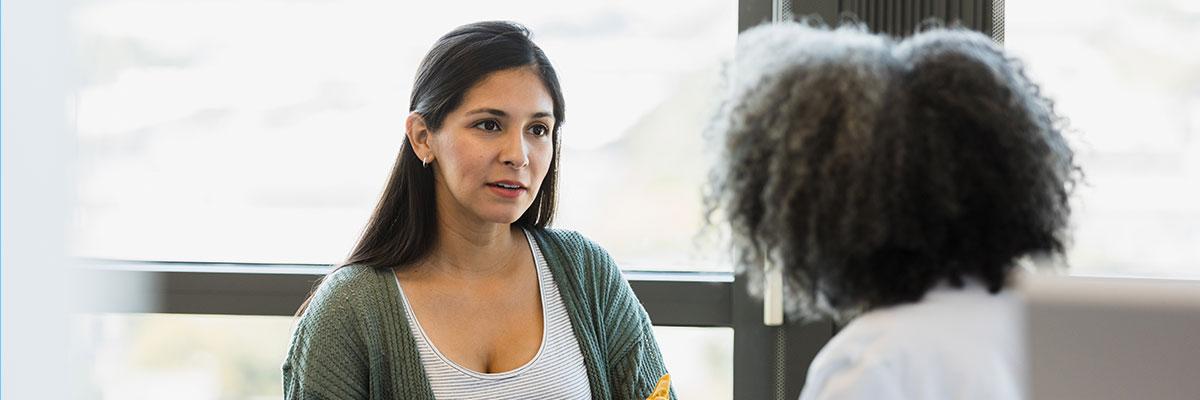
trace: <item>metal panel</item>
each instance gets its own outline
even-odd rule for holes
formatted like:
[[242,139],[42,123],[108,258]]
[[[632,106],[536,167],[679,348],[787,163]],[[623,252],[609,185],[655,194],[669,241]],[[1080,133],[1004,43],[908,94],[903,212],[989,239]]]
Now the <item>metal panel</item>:
[[840,17],[839,12],[840,5],[838,1],[813,1],[797,0],[791,2],[790,10],[793,17],[819,17],[821,21],[832,25],[838,23]]
[[734,282],[733,288],[734,364],[734,391],[736,399],[763,399],[788,400],[798,398],[804,384],[809,365],[817,353],[833,335],[833,324],[827,320],[803,324],[794,323],[776,327],[764,326],[762,302],[748,294],[747,280],[739,279]]
[[[730,274],[698,274],[688,273],[650,274],[634,272],[626,272],[626,276],[634,292],[649,314],[654,325],[665,326],[728,327],[732,327],[732,278]],[[707,275],[718,277],[718,279],[703,279]],[[671,279],[660,279],[665,275]]]
[[83,273],[91,275],[90,280],[102,280],[112,287],[142,287],[149,293],[140,301],[88,301],[82,311],[91,312],[217,314],[241,315],[292,316],[320,277],[328,270],[327,266],[206,264],[201,263],[107,262],[93,263]]
[[985,33],[999,42],[1003,42],[1003,0],[786,0],[791,1],[797,16],[818,15],[826,21],[837,24],[843,15],[852,15],[865,24],[873,31],[900,37],[911,35],[922,22],[931,18],[950,24],[960,24],[964,27]]
[[[734,292],[740,294],[733,298],[734,348],[734,391],[736,399],[774,399],[778,397],[776,388],[781,385],[776,379],[777,375],[787,376],[786,365],[781,372],[776,365],[776,338],[778,327],[770,327],[763,325],[763,317],[762,302],[747,295],[741,295],[748,292],[746,280],[735,280],[733,287]],[[742,366],[753,366],[753,368],[742,368]]]
[[739,0],[738,28],[740,32],[763,23],[771,21],[772,16],[773,4],[773,0]]
[[1004,0],[992,0],[993,2],[990,12],[990,18],[992,22],[992,36],[994,41],[1003,44],[1005,39],[1005,13]]

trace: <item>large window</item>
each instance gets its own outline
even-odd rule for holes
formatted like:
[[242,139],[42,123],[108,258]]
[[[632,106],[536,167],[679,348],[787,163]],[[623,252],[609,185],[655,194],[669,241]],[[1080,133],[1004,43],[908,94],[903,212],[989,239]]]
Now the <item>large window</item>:
[[[699,191],[706,175],[701,132],[717,85],[721,61],[731,54],[738,30],[737,0],[560,3],[555,1],[383,2],[367,0],[83,0],[70,16],[77,34],[83,80],[75,98],[80,163],[74,254],[91,259],[140,261],[147,271],[169,269],[165,262],[187,262],[201,270],[230,272],[226,262],[253,270],[253,264],[330,264],[339,262],[351,248],[382,189],[403,137],[410,88],[419,60],[440,35],[461,24],[490,19],[514,20],[528,26],[557,69],[567,102],[567,122],[564,126],[558,227],[580,231],[602,244],[626,269],[729,271],[718,247],[696,239],[703,225]],[[86,398],[266,399],[280,397],[280,367],[295,319],[289,317],[130,313],[84,315],[75,320]],[[733,397],[733,329],[710,327],[655,327],[681,398],[721,399]],[[196,301],[202,314],[235,300],[216,289]]]
[[697,246],[694,238],[701,228],[700,189],[708,167],[702,163],[702,129],[717,82],[720,60],[731,53],[738,29],[735,0],[563,3],[541,0],[510,2],[427,2],[231,0],[83,0],[73,16],[79,35],[84,83],[76,98],[80,153],[77,253],[86,257],[131,260],[336,264],[348,253],[382,189],[404,134],[410,88],[419,61],[438,36],[461,24],[486,19],[508,19],[527,24],[558,70],[566,96],[568,118],[564,128],[558,227],[579,230],[601,243],[628,269],[728,269],[714,246]]
[[1073,219],[1074,242],[1068,255],[1073,274],[1200,279],[1200,51],[1200,2],[1176,0],[1115,0],[1111,1],[1055,0],[1051,1],[1007,1],[1005,46],[1025,61],[1029,72],[1057,102],[1059,112],[1069,118],[1079,163],[1086,173],[1086,182],[1078,188]]

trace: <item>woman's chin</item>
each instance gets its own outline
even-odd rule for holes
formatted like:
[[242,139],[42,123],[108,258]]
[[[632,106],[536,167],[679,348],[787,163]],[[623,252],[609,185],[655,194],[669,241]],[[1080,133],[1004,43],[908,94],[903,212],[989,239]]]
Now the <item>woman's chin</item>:
[[500,224],[511,224],[517,221],[523,214],[524,210],[514,210],[491,210],[480,214],[480,219],[488,222]]

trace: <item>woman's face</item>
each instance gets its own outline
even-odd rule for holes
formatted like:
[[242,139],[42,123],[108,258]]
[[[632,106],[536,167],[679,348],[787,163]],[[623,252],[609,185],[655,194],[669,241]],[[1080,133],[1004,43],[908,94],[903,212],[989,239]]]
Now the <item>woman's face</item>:
[[441,211],[487,222],[507,224],[514,222],[531,206],[546,175],[554,153],[552,133],[554,127],[553,100],[533,68],[524,67],[493,72],[466,93],[460,106],[448,114],[439,130],[429,136],[429,148],[434,159],[436,197]]

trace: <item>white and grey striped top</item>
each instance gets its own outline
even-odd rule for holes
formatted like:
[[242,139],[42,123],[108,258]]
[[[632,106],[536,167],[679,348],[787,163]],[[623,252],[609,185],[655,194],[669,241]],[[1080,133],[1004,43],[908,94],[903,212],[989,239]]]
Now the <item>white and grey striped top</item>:
[[591,399],[591,394],[585,364],[556,284],[536,242],[529,233],[524,232],[533,254],[538,276],[543,314],[543,335],[540,348],[532,360],[526,364],[513,370],[499,373],[481,373],[461,366],[444,356],[428,339],[408,303],[398,278],[396,282],[419,352],[419,356],[436,399]]

